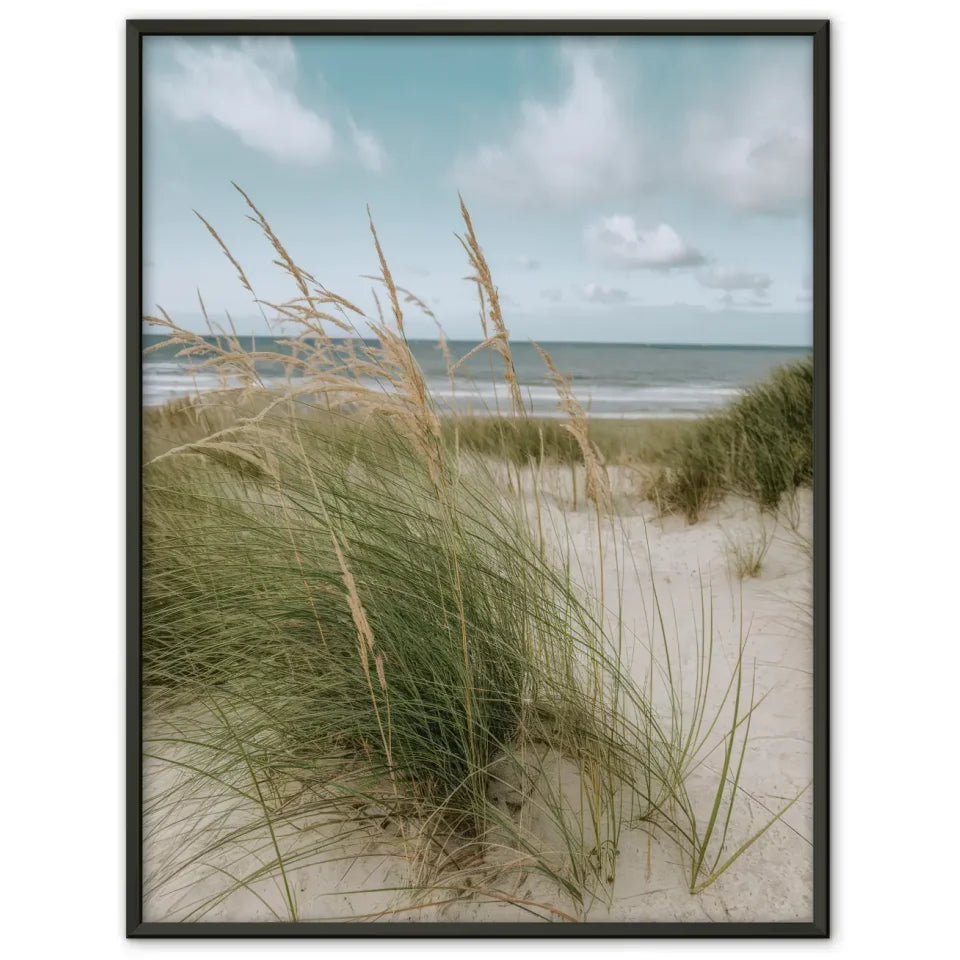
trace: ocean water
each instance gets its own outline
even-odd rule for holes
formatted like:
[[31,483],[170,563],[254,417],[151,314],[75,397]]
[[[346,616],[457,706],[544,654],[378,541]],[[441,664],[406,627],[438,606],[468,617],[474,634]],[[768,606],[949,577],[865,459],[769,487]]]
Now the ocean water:
[[[569,377],[574,392],[592,417],[640,419],[692,418],[718,408],[751,385],[765,378],[774,367],[802,358],[810,348],[760,347],[664,346],[632,344],[543,343],[559,370]],[[481,351],[458,369],[451,385],[441,351],[435,342],[411,341],[411,347],[433,395],[444,407],[481,415],[510,410],[509,394],[503,381],[502,359],[488,351]],[[218,377],[210,372],[189,372],[189,362],[176,359],[175,350],[165,347],[143,357],[143,404],[156,406],[171,399],[219,387]],[[511,344],[516,371],[528,409],[534,416],[559,416],[556,393],[541,358],[530,343],[518,342]],[[264,363],[257,366],[266,382],[279,386],[285,382],[285,372],[281,364]],[[465,355],[476,343],[453,341],[448,345],[454,360]],[[269,338],[256,338],[257,350],[282,350]],[[162,337],[144,334],[144,347],[160,342]],[[249,350],[250,338],[240,338],[242,344]]]

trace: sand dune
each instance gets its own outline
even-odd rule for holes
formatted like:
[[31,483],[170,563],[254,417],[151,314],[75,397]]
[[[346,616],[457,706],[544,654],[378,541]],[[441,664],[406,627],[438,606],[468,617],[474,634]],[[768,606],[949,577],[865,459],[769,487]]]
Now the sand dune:
[[[399,826],[368,805],[348,824],[310,810],[296,782],[281,787],[278,802],[286,812],[304,804],[304,817],[286,817],[275,841],[281,850],[293,850],[306,830],[325,856],[288,864],[287,889],[278,876],[255,877],[264,837],[243,834],[251,808],[213,783],[191,784],[176,810],[151,802],[184,775],[168,764],[149,759],[145,764],[145,920],[286,920],[291,896],[301,920],[373,918],[399,922],[559,919],[619,921],[809,921],[812,917],[812,788],[710,887],[693,896],[678,846],[640,824],[622,829],[612,901],[587,899],[580,913],[551,881],[500,861],[494,848],[483,862],[456,872],[450,887],[414,899],[407,889],[416,880],[403,848],[424,840],[398,837]],[[775,518],[759,514],[754,504],[729,498],[692,526],[679,517],[658,517],[652,505],[632,495],[633,475],[623,469],[612,474],[619,515],[613,529],[603,524],[601,564],[594,510],[580,498],[575,510],[569,473],[541,478],[538,521],[549,548],[570,554],[577,579],[596,595],[602,578],[611,626],[620,618],[624,629],[624,654],[636,682],[647,685],[654,593],[659,600],[674,660],[692,685],[704,604],[715,636],[712,705],[718,705],[744,635],[747,683],[755,676],[756,697],[767,696],[753,715],[737,800],[729,825],[729,851],[751,836],[810,782],[812,775],[812,502],[806,490]],[[514,769],[494,799],[546,850],[560,841],[550,835],[551,824],[539,814],[538,790],[558,791],[573,808],[584,801],[575,768],[560,757],[539,756],[539,774]],[[691,798],[707,820],[723,755],[719,748],[709,755],[688,782]],[[191,715],[184,709],[147,716],[147,736],[188,736]],[[224,838],[223,845],[156,886],[165,866],[187,862],[191,848],[207,849],[213,836]],[[765,549],[758,575],[740,578],[736,569],[738,555]],[[232,877],[253,875],[255,879],[220,900]],[[653,702],[667,711],[666,685],[654,679]],[[165,755],[176,756],[177,746],[170,744]]]

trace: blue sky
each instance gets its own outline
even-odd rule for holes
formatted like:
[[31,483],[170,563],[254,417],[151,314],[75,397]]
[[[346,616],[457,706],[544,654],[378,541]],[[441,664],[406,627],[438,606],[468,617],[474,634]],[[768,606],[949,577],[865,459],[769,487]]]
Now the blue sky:
[[[394,278],[426,300],[452,339],[478,338],[476,291],[467,282],[456,191],[462,191],[502,296],[507,324],[513,337],[546,340],[797,344],[811,343],[811,42],[810,38],[640,37],[595,40],[564,38],[150,38],[144,38],[144,309],[160,304],[179,322],[199,330],[198,288],[215,319],[229,311],[240,333],[267,329],[233,269],[192,212],[195,208],[219,231],[264,300],[279,301],[294,295],[229,181],[237,181],[258,205],[297,262],[330,288],[372,310],[369,275],[378,269],[364,210],[370,205]],[[411,337],[434,337],[435,323],[411,310],[406,325]]]

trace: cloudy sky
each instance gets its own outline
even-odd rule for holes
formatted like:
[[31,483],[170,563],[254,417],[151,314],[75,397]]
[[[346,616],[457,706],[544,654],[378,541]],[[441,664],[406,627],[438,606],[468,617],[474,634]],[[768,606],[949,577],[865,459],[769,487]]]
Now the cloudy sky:
[[[240,333],[267,330],[233,269],[192,211],[197,210],[218,229],[264,300],[285,299],[293,295],[230,181],[246,189],[297,261],[330,288],[368,307],[372,302],[368,275],[378,269],[364,210],[369,204],[395,278],[428,302],[452,339],[475,339],[478,333],[475,291],[466,283],[457,194],[463,193],[501,293],[511,334],[543,340],[795,344],[811,343],[811,42],[809,38],[642,37],[595,40],[508,37],[192,39],[144,38],[144,308],[151,313],[158,302],[182,324],[199,328],[198,288],[214,317],[229,310]],[[409,335],[434,337],[434,321],[410,314]]]

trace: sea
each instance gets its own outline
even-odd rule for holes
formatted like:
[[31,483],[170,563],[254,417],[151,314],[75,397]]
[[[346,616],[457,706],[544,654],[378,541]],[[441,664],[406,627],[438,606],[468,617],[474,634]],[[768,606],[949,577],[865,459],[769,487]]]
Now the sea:
[[[795,361],[810,353],[810,347],[653,345],[621,343],[541,343],[559,370],[568,377],[574,393],[591,417],[619,419],[689,419],[713,411],[765,377],[778,365]],[[441,407],[475,415],[490,415],[511,409],[500,357],[490,351],[479,351],[458,369],[451,383],[442,351],[435,341],[410,341],[410,346],[432,393]],[[176,348],[164,346],[145,355],[142,370],[143,404],[149,406],[220,387],[219,377],[208,371],[190,372],[191,362],[176,358]],[[529,342],[510,343],[514,364],[529,414],[539,417],[560,416],[555,389],[539,353]],[[288,381],[281,363],[257,363],[263,381],[279,388]],[[447,346],[454,360],[467,355],[476,342],[450,341]],[[287,352],[270,337],[256,337],[256,350]],[[161,343],[163,336],[144,334],[143,347]],[[238,338],[245,350],[255,345],[251,337]]]

